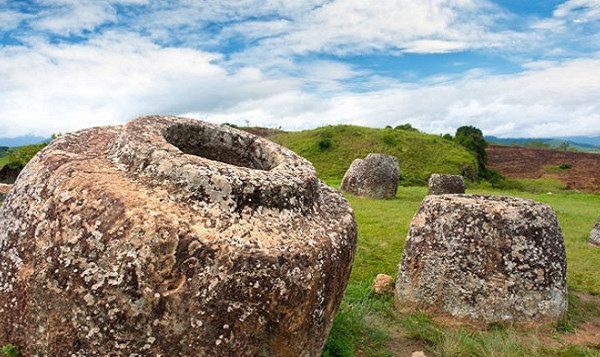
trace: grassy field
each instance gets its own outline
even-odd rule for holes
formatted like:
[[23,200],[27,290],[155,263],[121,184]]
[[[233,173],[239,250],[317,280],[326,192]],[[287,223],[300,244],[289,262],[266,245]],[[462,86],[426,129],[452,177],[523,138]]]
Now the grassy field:
[[[428,190],[424,187],[400,187],[395,200],[375,200],[346,196],[355,211],[359,232],[357,251],[349,284],[323,353],[327,357],[351,357],[410,356],[413,351],[422,350],[429,356],[451,357],[548,356],[600,356],[600,249],[587,245],[587,238],[600,212],[600,195],[567,191],[563,183],[550,179],[539,180],[504,181],[502,190],[493,189],[484,183],[470,188],[468,193],[517,196],[547,203],[554,207],[563,230],[568,258],[569,313],[566,319],[553,326],[546,326],[532,330],[512,326],[496,325],[480,330],[462,326],[451,326],[424,313],[400,314],[394,310],[392,294],[377,297],[371,293],[371,283],[375,275],[382,273],[395,277],[402,254],[405,239],[411,220]],[[423,184],[431,173],[459,173],[466,166],[475,168],[475,157],[459,145],[438,136],[397,129],[374,129],[343,125],[298,132],[278,133],[270,138],[302,155],[313,163],[322,179],[334,187],[339,187],[341,178],[353,159],[375,152],[387,153],[399,157],[404,184]],[[6,164],[0,156],[0,167]]]
[[3,156],[1,157],[0,158],[0,169],[1,169],[8,163],[9,159],[7,156]]
[[[567,249],[568,263],[568,284],[570,291],[570,312],[568,318],[556,325],[533,330],[526,330],[508,326],[493,326],[483,331],[470,329],[466,327],[449,327],[422,313],[403,315],[394,311],[391,293],[379,298],[370,292],[370,284],[376,274],[383,273],[395,277],[401,257],[406,234],[411,220],[428,190],[423,187],[400,187],[396,200],[375,200],[346,196],[355,210],[359,231],[358,249],[349,284],[341,309],[337,316],[323,356],[409,356],[412,351],[424,349],[429,356],[600,356],[600,341],[581,332],[586,322],[594,321],[600,324],[600,249],[589,246],[586,240],[600,212],[600,195],[564,191],[560,185],[552,181],[528,181],[518,183],[519,191],[501,191],[482,188],[469,190],[469,193],[519,196],[550,204],[555,210],[562,227]],[[338,186],[340,180],[328,180],[331,185]]]
[[424,184],[432,173],[449,173],[460,174],[464,166],[470,167],[476,174],[476,162],[473,154],[460,145],[436,135],[426,134],[408,130],[367,128],[347,125],[338,125],[297,132],[282,132],[268,138],[294,151],[312,162],[321,178],[341,178],[348,167],[355,158],[363,158],[369,153],[375,152],[393,155],[399,158],[403,183],[407,185],[414,184]]

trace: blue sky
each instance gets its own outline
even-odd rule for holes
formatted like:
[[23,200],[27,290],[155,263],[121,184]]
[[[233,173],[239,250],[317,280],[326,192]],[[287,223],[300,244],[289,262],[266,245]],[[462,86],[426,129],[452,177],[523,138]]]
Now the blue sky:
[[41,136],[93,126],[120,124],[144,114],[175,114],[212,121],[300,129],[343,123],[378,127],[407,123],[431,133],[452,133],[458,126],[469,124],[482,128],[486,134],[513,137],[533,136],[600,135],[600,0],[495,0],[326,0],[151,1],[143,0],[0,0],[0,137]]

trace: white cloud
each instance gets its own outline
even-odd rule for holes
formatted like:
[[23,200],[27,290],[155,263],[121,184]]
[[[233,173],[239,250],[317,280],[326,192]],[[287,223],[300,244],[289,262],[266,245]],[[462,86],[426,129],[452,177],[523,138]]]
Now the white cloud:
[[[522,73],[495,76],[483,70],[474,69],[466,73],[419,78],[410,84],[337,61],[311,57],[313,53],[345,55],[375,51],[390,55],[404,52],[439,53],[470,49],[523,46],[523,39],[533,40],[527,47],[538,49],[554,42],[556,32],[567,37],[573,19],[595,19],[598,1],[571,0],[558,7],[551,19],[558,27],[538,22],[531,33],[521,34],[492,30],[503,13],[490,15],[499,8],[483,0],[363,1],[338,0],[328,1],[216,1],[146,2],[142,0],[37,0],[45,7],[32,18],[17,17],[6,27],[13,28],[21,21],[29,21],[30,26],[55,33],[80,34],[104,24],[119,22],[124,14],[117,14],[118,4],[145,4],[145,9],[114,29],[88,35],[88,39],[79,43],[52,43],[41,34],[22,36],[25,45],[0,47],[0,137],[30,134],[45,135],[93,126],[120,123],[142,114],[187,114],[219,122],[244,123],[247,119],[253,124],[298,129],[338,123],[378,126],[395,125],[408,122],[428,132],[453,132],[459,125],[474,124],[489,134],[512,136],[532,136],[600,134],[600,56],[586,55],[579,59],[524,61]],[[238,36],[248,41],[248,48],[229,59],[219,53],[199,50],[202,46],[162,47],[155,42],[175,36],[189,39],[194,37],[218,44]],[[200,31],[203,25],[214,22],[232,22],[220,33]],[[574,53],[558,46],[552,54]],[[595,33],[585,38],[591,42],[600,37]],[[146,37],[135,33],[143,30],[151,35]]]
[[11,30],[15,28],[24,20],[30,18],[30,16],[16,11],[8,10],[4,10],[0,9],[0,31],[7,31]]
[[46,135],[53,132],[68,131],[91,126],[120,123],[138,115],[156,113],[180,113],[188,111],[216,111],[244,100],[260,98],[297,86],[294,79],[265,79],[260,72],[252,69],[242,69],[232,73],[213,63],[220,55],[181,48],[162,48],[137,35],[113,33],[107,33],[84,44],[53,45],[43,41],[34,41],[27,47],[0,47],[0,109],[0,136],[15,136],[30,133]]
[[[546,43],[550,40],[557,40],[552,38],[552,35],[563,35],[572,36],[576,33],[590,24],[597,25],[596,21],[600,19],[600,1],[596,0],[568,0],[556,7],[551,17],[535,21],[532,25],[532,29],[544,31],[547,38]],[[565,37],[560,37],[559,40],[565,41]],[[586,36],[592,32],[587,31]]]
[[147,3],[147,0],[37,0],[36,4],[41,10],[36,13],[35,16],[28,16],[30,26],[35,29],[46,31],[56,34],[67,36],[73,34],[79,35],[85,30],[92,31],[101,25],[108,23],[114,23],[118,21],[117,13],[115,5],[143,5]]
[[397,125],[408,122],[426,131],[436,133],[453,132],[459,126],[467,124],[475,125],[483,129],[485,133],[504,136],[542,136],[600,134],[600,57],[562,62],[543,63],[519,74],[505,75],[481,74],[439,83],[403,84],[397,82],[391,88],[363,93],[342,92],[327,98],[305,93],[284,93],[255,101],[247,101],[217,113],[207,115],[213,121],[240,122],[241,117],[257,124],[302,129],[326,124],[347,123],[371,126]]
[[[441,53],[469,49],[499,46],[515,35],[509,32],[494,33],[490,29],[503,15],[500,8],[485,0],[373,0],[369,1],[335,0],[295,16],[294,21],[281,22],[277,21],[240,23],[226,30],[222,35],[231,36],[232,32],[248,38],[260,39],[257,46],[250,52],[254,57],[260,52],[265,56],[297,54],[302,55],[313,53],[330,53],[339,55],[387,51],[419,53]],[[243,52],[239,57],[247,55]]]
[[[157,1],[135,0],[36,0],[41,9],[29,23],[32,28],[62,35],[79,34],[86,30],[90,32],[104,24],[115,24],[151,34],[154,39],[166,42],[174,41],[194,47],[219,43],[234,37],[248,41],[255,54],[259,53],[284,56],[292,54],[303,55],[317,52],[339,54],[360,53],[391,50],[402,52],[425,53],[438,53],[486,47],[497,47],[516,35],[509,32],[498,32],[490,30],[505,14],[489,0],[368,0],[363,1],[345,0],[313,0],[309,1],[291,0],[251,0]],[[220,34],[204,30],[205,26],[216,23],[224,26]],[[123,10],[119,14],[117,5],[144,5],[136,11]]]
[[600,1],[596,0],[569,0],[555,8],[553,15],[556,18],[566,18],[574,22],[581,23],[600,19]]
[[[28,46],[0,47],[0,136],[16,136],[26,134],[45,135],[93,126],[122,123],[136,116],[146,114],[187,114],[217,122],[243,123],[248,119],[253,125],[282,126],[289,129],[308,128],[327,124],[346,123],[374,126],[395,125],[408,122],[428,132],[452,132],[461,124],[474,124],[489,134],[517,136],[600,134],[600,56],[560,62],[532,62],[523,73],[507,75],[491,75],[481,71],[473,71],[461,77],[434,79],[408,84],[389,78],[375,76],[335,62],[312,61],[299,66],[295,77],[267,75],[257,68],[245,67],[232,72],[221,66],[221,55],[184,48],[163,48],[138,35],[116,32],[107,32],[81,44],[52,44],[40,39],[32,39]],[[351,89],[355,84],[370,90],[357,92]]]

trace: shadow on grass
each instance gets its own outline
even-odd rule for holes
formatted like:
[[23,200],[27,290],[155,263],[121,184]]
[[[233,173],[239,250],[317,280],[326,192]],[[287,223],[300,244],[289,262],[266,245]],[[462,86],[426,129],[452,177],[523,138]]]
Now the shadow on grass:
[[546,357],[600,357],[600,345],[572,345],[561,341],[561,336],[576,332],[579,325],[600,314],[600,305],[596,302],[582,301],[574,292],[569,295],[570,310],[567,316],[555,325],[545,326],[538,329],[532,329],[504,324],[490,324],[486,330],[478,330],[465,326],[445,326],[436,322],[430,315],[420,312],[401,314],[394,310],[392,295],[374,296],[370,291],[370,286],[362,282],[349,285],[344,301],[336,318],[323,353],[327,357],[378,356],[404,356],[397,351],[389,349],[390,341],[393,337],[392,329],[399,329],[404,337],[418,341],[427,347],[427,356],[457,357],[497,356],[508,357],[537,356]]

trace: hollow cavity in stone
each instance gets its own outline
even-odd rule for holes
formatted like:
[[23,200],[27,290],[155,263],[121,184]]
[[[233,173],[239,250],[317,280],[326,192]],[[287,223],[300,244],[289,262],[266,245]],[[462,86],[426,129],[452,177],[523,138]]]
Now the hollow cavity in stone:
[[257,156],[254,146],[254,140],[244,137],[234,135],[220,131],[214,130],[214,128],[187,124],[178,124],[168,127],[163,134],[165,140],[187,154],[202,157],[210,160],[222,162],[232,165],[254,169],[267,171],[272,169],[273,165],[262,157]]

